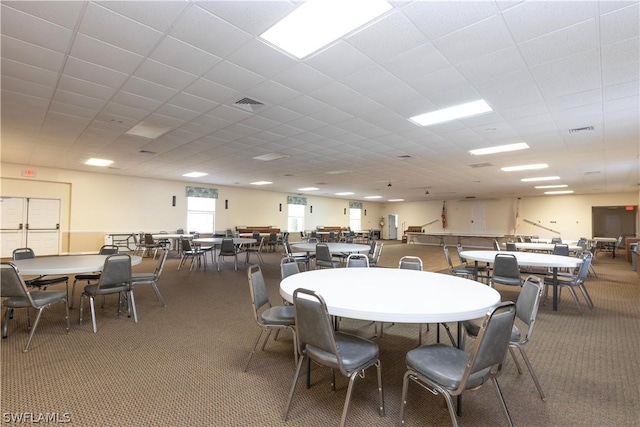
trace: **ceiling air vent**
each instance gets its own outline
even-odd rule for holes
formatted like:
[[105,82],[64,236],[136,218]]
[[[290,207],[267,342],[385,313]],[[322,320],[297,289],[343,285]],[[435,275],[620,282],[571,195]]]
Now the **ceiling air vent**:
[[476,163],[478,164],[474,164],[468,165],[472,168],[480,168],[494,166],[490,163]]
[[140,150],[139,152],[140,154],[151,155],[155,155],[158,153],[146,150]]
[[592,126],[588,126],[586,127],[585,127],[570,129],[568,131],[569,134],[573,134],[583,132],[589,132],[594,131],[594,127]]
[[246,111],[253,112],[254,112],[263,106],[264,106],[264,104],[258,101],[248,98],[245,97],[234,103],[233,106],[237,107]]
[[399,156],[396,157],[400,160],[403,160],[412,159],[412,156],[408,155],[401,155]]

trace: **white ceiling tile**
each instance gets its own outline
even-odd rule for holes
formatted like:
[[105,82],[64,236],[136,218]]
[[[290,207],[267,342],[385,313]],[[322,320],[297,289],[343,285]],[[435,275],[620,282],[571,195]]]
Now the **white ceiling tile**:
[[[40,18],[66,28],[73,29],[82,11],[86,4],[83,2],[68,1],[64,2],[54,2],[42,1],[38,2],[32,1],[2,1],[2,15],[5,14],[5,8],[8,7],[20,10],[26,13]],[[3,16],[2,23],[4,27],[5,21],[5,17]]]
[[218,103],[210,101],[206,99],[183,92],[177,95],[170,100],[169,104],[182,108],[203,113],[204,113],[212,109],[218,105]]
[[240,91],[245,91],[266,79],[262,76],[252,72],[228,61],[222,61],[217,64],[209,71],[202,76],[205,78],[212,81]]
[[149,57],[153,60],[190,73],[200,76],[210,69],[222,59],[176,39],[172,37],[165,37]]
[[193,6],[185,13],[171,30],[170,35],[186,43],[222,58],[225,57],[245,43],[252,39],[251,35],[215,16],[209,12],[197,6]]
[[67,76],[111,88],[119,88],[124,83],[128,76],[128,75],[105,67],[75,58],[69,57],[65,65],[63,73]]
[[12,77],[6,76],[2,76],[2,90],[13,92],[16,94],[45,99],[51,99],[55,91],[54,87],[41,85]]
[[375,66],[354,73],[342,79],[341,82],[352,89],[362,94],[365,94],[379,91],[383,88],[399,84],[402,81],[381,67]]
[[340,79],[348,75],[358,71],[375,65],[375,62],[351,45],[344,42],[339,42],[305,60],[306,63],[322,73],[336,79]]
[[593,50],[598,47],[597,24],[596,19],[589,19],[578,24],[572,25],[530,40],[521,43],[517,46],[521,52],[524,59],[529,66],[534,66],[546,62],[552,61],[586,51]]
[[514,44],[508,29],[500,17],[496,15],[465,28],[433,40],[434,46],[440,50],[445,57],[455,64],[461,63],[494,52],[513,46]]
[[109,87],[72,77],[68,75],[63,75],[60,79],[58,86],[58,89],[83,95],[98,99],[107,100],[113,96],[115,92],[114,88]]
[[640,85],[639,80],[632,81],[614,85],[606,86],[603,89],[603,100],[606,101],[627,97],[630,94],[636,93],[640,93]]
[[113,12],[105,8],[94,3],[89,3],[79,28],[79,32],[90,37],[101,40],[102,42],[142,55],[147,55],[164,35],[163,33]]
[[516,46],[512,46],[473,59],[473,60],[463,62],[456,65],[457,70],[472,83],[480,82],[497,76],[503,74],[507,74],[525,69],[527,65],[524,61],[521,54]]
[[270,78],[274,75],[281,72],[295,63],[294,59],[269,46],[264,42],[257,40],[252,40],[242,46],[226,58],[236,64],[264,77]]
[[199,1],[195,4],[215,14],[221,18],[234,25],[255,36],[260,35],[283,18],[293,10],[296,6],[290,2],[268,2],[256,0],[247,0],[249,1],[234,2],[218,1],[214,2],[206,1]]
[[598,50],[593,50],[578,54],[555,61],[543,64],[531,68],[531,72],[542,94],[546,96],[557,96],[577,92],[581,92],[597,88],[600,84],[600,63]]
[[413,49],[428,40],[403,14],[390,14],[345,39],[352,45],[378,63]]
[[148,59],[146,59],[138,68],[133,75],[147,81],[176,90],[182,90],[197,79],[196,75],[171,67],[165,64]]
[[[300,114],[305,116],[310,115],[329,108],[329,105],[309,96],[300,96],[282,103],[282,107]],[[298,120],[303,117],[298,117],[293,120]]]
[[408,82],[414,89],[427,98],[434,94],[467,84],[467,81],[463,75],[458,72],[455,68],[450,67],[417,78]]
[[204,79],[198,79],[186,88],[185,88],[184,92],[221,104],[231,104],[243,98],[242,93],[222,85],[217,84],[211,81]]
[[528,71],[522,71],[503,75],[483,81],[477,85],[479,91],[487,102],[495,109],[509,108],[540,101],[542,98],[536,84]]
[[98,114],[99,110],[92,110],[77,104],[68,104],[60,102],[53,101],[51,105],[51,111],[53,111],[60,114],[69,115],[80,117],[88,119],[92,119]]
[[104,43],[100,41],[81,34],[77,34],[70,52],[71,56],[88,62],[128,74],[132,73],[142,62],[143,57],[126,50]]
[[271,105],[276,105],[284,103],[299,96],[300,93],[288,87],[271,80],[267,80],[258,84],[246,92],[252,97],[255,97]]
[[141,96],[123,91],[121,91],[112,98],[113,102],[151,112],[155,110],[161,106],[162,102],[157,100]]
[[1,9],[2,13],[0,17],[1,19],[2,33],[7,36],[48,49],[63,53],[67,51],[73,35],[73,32],[68,28],[63,27],[50,22],[5,6],[3,4]]
[[106,101],[101,99],[93,98],[83,95],[77,93],[62,91],[64,90],[57,90],[54,95],[53,100],[71,105],[75,105],[92,110],[98,111],[106,105]]
[[147,98],[163,102],[167,101],[177,94],[177,90],[137,77],[131,77],[121,88],[122,91],[130,93]]
[[12,60],[56,72],[60,72],[64,65],[65,58],[63,54],[53,50],[47,49],[2,35],[2,40],[1,49],[3,58],[11,59]]
[[32,66],[19,62],[13,61],[8,59],[2,58],[1,69],[3,76],[8,76],[46,86],[54,87],[58,79],[58,73]]
[[597,16],[597,9],[600,2],[588,1],[528,1],[519,4],[503,12],[502,15],[514,39],[518,43],[535,38],[547,33],[552,32]]
[[386,61],[382,62],[382,66],[391,72],[399,78],[407,81],[412,80],[421,76],[432,73],[450,66],[450,61],[443,56],[441,52],[437,49],[429,42],[426,42],[421,45],[413,49],[398,55]]
[[478,22],[498,12],[498,10],[493,2],[484,1],[474,2],[465,2],[463,8],[454,2],[429,2],[415,1],[403,7],[402,10],[427,37],[432,40]]
[[144,1],[117,1],[109,0],[107,1],[97,1],[96,3],[121,15],[155,29],[161,32],[165,32],[174,24],[174,20],[180,16],[186,8],[190,6],[190,2],[178,1],[167,1],[163,3],[162,7],[149,7],[148,3]]
[[637,37],[640,33],[640,4],[636,3],[632,5],[600,16],[601,42],[603,45],[615,43],[630,38]]

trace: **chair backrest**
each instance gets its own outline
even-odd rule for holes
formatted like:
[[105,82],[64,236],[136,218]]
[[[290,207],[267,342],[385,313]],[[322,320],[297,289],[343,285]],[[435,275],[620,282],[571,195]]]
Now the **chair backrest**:
[[157,262],[156,267],[154,271],[154,276],[156,280],[159,279],[159,278],[162,273],[167,257],[169,252],[169,248],[162,248],[162,253]]
[[569,246],[566,244],[564,244],[559,243],[554,245],[554,247],[553,254],[556,255],[569,256]]
[[346,268],[369,268],[369,260],[367,256],[363,254],[357,253],[352,253],[347,257],[346,262]]
[[520,272],[519,267],[516,256],[512,254],[504,253],[496,254],[494,259],[493,272],[493,276],[507,277],[514,278],[520,278]]
[[446,261],[450,270],[454,269],[453,268],[453,265],[450,254],[449,249],[447,245],[445,245],[443,246],[443,250],[445,257]]
[[[253,231],[252,233],[252,237],[257,240],[257,241],[261,239],[261,233],[258,231]],[[228,237],[230,237],[229,235]]]
[[398,269],[405,269],[423,271],[423,264],[421,258],[414,256],[403,256],[399,261]]
[[113,255],[109,255],[105,260],[104,266],[102,270],[98,284],[98,289],[106,286],[126,284],[131,285],[131,257],[126,254],[117,254]]
[[494,250],[499,251],[501,250],[500,245],[497,239],[495,239],[494,238],[493,243]]
[[181,241],[182,249],[183,253],[189,252],[193,250],[192,247],[190,239],[186,238],[182,238]]
[[528,276],[524,282],[516,303],[516,315],[528,328],[525,339],[521,343],[527,342],[530,338],[532,332],[543,291],[543,281],[541,278],[534,276]]
[[295,317],[296,331],[298,338],[299,351],[302,355],[308,345],[326,352],[325,358],[327,366],[337,366],[342,374],[348,376],[338,352],[332,323],[324,299],[318,294],[307,289],[299,288],[294,291],[293,298],[293,302],[295,309]]
[[329,249],[327,244],[323,243],[317,243],[316,246],[316,259],[318,260],[327,261],[331,261],[332,257]]
[[509,251],[513,252],[517,251],[516,243],[514,242],[506,242],[506,250]]
[[516,305],[512,302],[503,302],[497,306],[490,312],[486,314],[482,322],[475,344],[465,368],[459,388],[451,394],[460,394],[466,387],[466,383],[472,375],[489,368],[485,374],[485,379],[498,374],[501,369],[509,344],[516,313]]
[[300,273],[299,267],[296,259],[292,257],[288,257],[283,258],[280,263],[281,279],[283,279],[292,275]]
[[236,248],[232,238],[223,238],[221,242],[220,254],[235,254],[236,252]]
[[12,251],[12,259],[15,260],[30,259],[35,258],[35,254],[33,250],[30,248],[19,248]]
[[551,242],[552,243],[556,244],[557,243],[562,243],[562,241],[561,237],[559,237],[555,236],[557,237],[552,237]]
[[577,277],[577,282],[584,282],[588,275],[589,271],[593,258],[593,254],[589,251],[583,251],[580,256],[583,261],[578,270]]
[[182,228],[177,228],[176,233],[179,234],[184,234],[184,229]]
[[377,241],[371,239],[370,248],[368,252],[369,256],[373,257],[375,254],[375,253],[377,246]]
[[119,247],[114,245],[104,245],[100,248],[99,253],[99,255],[109,255],[118,254],[119,252]]
[[318,243],[318,241],[317,237],[311,237],[309,238],[308,238],[307,242],[310,243]]
[[0,292],[0,297],[4,298],[11,297],[22,297],[27,298],[31,306],[34,306],[33,301],[29,293],[27,286],[22,278],[18,273],[17,269],[13,264],[7,263],[1,263]]
[[259,265],[250,265],[247,270],[247,274],[254,318],[258,324],[262,324],[261,319],[259,314],[263,307],[269,308],[271,305],[268,298],[268,294],[261,269]]
[[148,233],[145,233],[144,238],[145,245],[146,244],[151,245],[155,244],[155,242],[153,238],[152,234]]
[[530,243],[532,242],[531,237],[528,237],[528,236],[524,238],[524,242],[526,243]]
[[376,262],[376,266],[379,261],[380,260],[384,245],[384,243],[381,243],[377,245],[377,250],[374,260]]
[[278,238],[278,234],[273,232],[269,234],[269,242],[277,242]]
[[466,264],[467,262],[466,258],[463,257],[461,253],[463,250],[463,249],[462,245],[458,243],[456,246],[458,257],[461,264]]

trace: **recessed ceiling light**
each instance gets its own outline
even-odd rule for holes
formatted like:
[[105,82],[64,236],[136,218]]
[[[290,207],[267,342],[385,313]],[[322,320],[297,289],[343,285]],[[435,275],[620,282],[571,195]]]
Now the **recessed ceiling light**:
[[96,158],[89,158],[85,163],[85,165],[98,166],[105,167],[110,165],[114,162],[111,160],[102,159]]
[[299,188],[298,191],[316,191],[320,189],[316,187],[305,187],[303,188]]
[[184,177],[195,178],[196,178],[208,175],[207,173],[197,172],[192,172],[181,175]]
[[546,194],[551,195],[566,194],[571,194],[575,192],[572,190],[561,190],[559,191],[547,191],[543,193]]
[[349,173],[352,171],[350,170],[336,170],[334,171],[330,171],[326,173],[328,174],[335,175]]
[[385,0],[333,1],[321,0],[306,0],[291,13],[261,35],[260,37],[268,42],[300,59],[314,52],[390,10],[392,6]]
[[335,195],[341,196],[352,195],[356,193],[351,192],[338,192],[340,193],[335,193]]
[[266,181],[255,181],[257,182],[253,182],[249,183],[252,185],[256,185],[258,186],[272,184],[272,182]]
[[289,155],[280,153],[270,153],[262,155],[254,157],[252,158],[254,159],[264,161],[269,161],[290,157]]
[[514,151],[526,149],[530,148],[527,143],[521,142],[522,143],[517,143],[498,146],[490,147],[479,149],[470,150],[469,153],[473,155],[483,155]]
[[169,127],[146,122],[140,122],[125,133],[129,135],[139,136],[152,139],[155,139],[172,129]]
[[509,172],[517,171],[530,170],[535,170],[544,169],[549,167],[548,164],[531,164],[529,165],[522,165],[518,166],[506,167],[501,168],[502,171]]
[[559,184],[557,185],[551,185],[535,186],[534,188],[539,189],[543,189],[560,188],[565,188],[569,186],[565,184]]
[[406,200],[404,199],[390,199],[387,201],[392,202],[400,202]]
[[493,111],[491,107],[483,99],[475,101],[423,114],[411,117],[410,120],[422,126],[427,126],[454,120],[473,116]]
[[543,181],[558,180],[561,178],[558,176],[547,176],[545,177],[525,178],[521,179],[522,182],[532,182]]
[[363,198],[368,199],[379,199],[383,197],[381,196],[366,196]]

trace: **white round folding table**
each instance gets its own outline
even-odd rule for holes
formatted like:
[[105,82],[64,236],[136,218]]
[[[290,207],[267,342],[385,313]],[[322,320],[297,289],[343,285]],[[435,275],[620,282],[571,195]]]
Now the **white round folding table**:
[[[11,261],[17,268],[20,275],[53,275],[76,274],[98,272],[102,270],[105,260],[110,255],[64,255],[60,256],[42,256],[29,259]],[[131,265],[139,265],[143,259],[139,256],[131,256]]]

